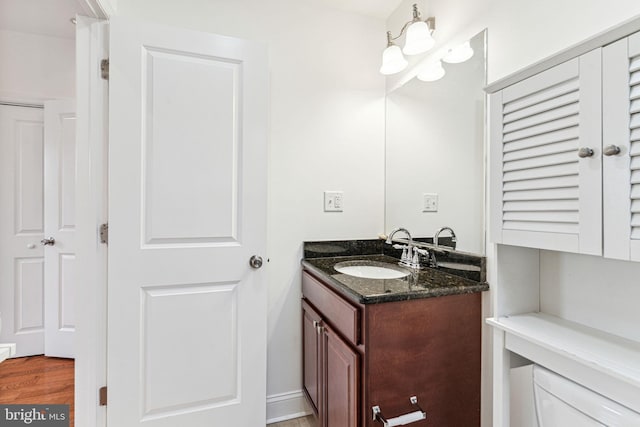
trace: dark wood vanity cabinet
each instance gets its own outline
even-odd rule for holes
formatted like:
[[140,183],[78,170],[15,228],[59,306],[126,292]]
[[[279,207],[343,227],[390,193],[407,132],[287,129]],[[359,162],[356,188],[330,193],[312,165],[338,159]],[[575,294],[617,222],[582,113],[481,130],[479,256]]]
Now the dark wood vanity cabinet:
[[309,304],[303,301],[304,375],[304,389],[320,422],[319,427],[337,426],[352,427],[358,427],[358,381],[360,369],[359,354],[347,344]]
[[418,409],[409,402],[410,396],[417,396],[419,406],[427,413],[427,419],[409,425],[417,427],[434,426],[471,427],[480,425],[480,391],[481,293],[473,293],[372,304],[360,304],[342,295],[320,279],[304,270],[302,282],[304,391],[319,421],[318,427],[382,427],[381,423],[372,419],[372,406],[379,406],[384,416],[389,419]]

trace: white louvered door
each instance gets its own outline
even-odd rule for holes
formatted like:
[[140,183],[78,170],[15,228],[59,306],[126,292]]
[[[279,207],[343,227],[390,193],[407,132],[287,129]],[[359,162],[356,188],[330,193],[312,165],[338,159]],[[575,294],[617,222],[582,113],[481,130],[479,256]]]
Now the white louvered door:
[[603,157],[604,256],[610,258],[640,261],[640,32],[603,48],[603,147],[615,146],[619,148],[619,153],[611,152]]
[[[491,191],[492,218],[491,229],[492,241],[499,243],[596,255],[602,254],[601,171],[601,50],[597,49],[582,56],[554,67],[491,95],[492,184]],[[578,151],[582,147],[593,149],[592,157],[579,158]]]

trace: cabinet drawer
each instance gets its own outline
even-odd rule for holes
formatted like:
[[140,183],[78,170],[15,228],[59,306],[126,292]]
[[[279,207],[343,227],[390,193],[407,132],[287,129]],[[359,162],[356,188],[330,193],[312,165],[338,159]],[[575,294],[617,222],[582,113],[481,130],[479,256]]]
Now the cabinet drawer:
[[331,324],[335,330],[339,331],[347,340],[357,346],[360,342],[360,312],[358,308],[350,304],[319,281],[308,273],[303,271],[302,278],[302,289],[303,295],[315,308],[319,310],[324,320]]

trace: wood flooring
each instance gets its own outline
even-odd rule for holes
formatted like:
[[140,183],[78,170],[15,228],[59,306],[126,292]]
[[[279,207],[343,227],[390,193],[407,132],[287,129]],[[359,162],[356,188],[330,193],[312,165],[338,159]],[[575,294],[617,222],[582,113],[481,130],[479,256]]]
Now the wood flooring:
[[[68,359],[51,358],[43,356],[32,356],[5,360],[0,365],[0,403],[5,404],[70,404],[70,427],[74,427],[74,360]],[[314,416],[308,416],[268,425],[271,427],[316,427]]]
[[70,426],[74,427],[74,359],[66,359],[52,358],[41,356],[32,356],[5,360],[0,365],[0,403],[5,404],[70,404]]

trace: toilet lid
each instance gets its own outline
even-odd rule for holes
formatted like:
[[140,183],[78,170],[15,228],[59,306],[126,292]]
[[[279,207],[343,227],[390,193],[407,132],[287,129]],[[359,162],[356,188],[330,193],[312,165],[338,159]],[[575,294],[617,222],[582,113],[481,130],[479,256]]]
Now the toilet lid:
[[559,420],[584,419],[580,425],[607,426],[640,426],[640,414],[572,381],[553,372],[539,366],[534,366],[533,375],[535,402],[538,419],[541,426],[554,426]]

